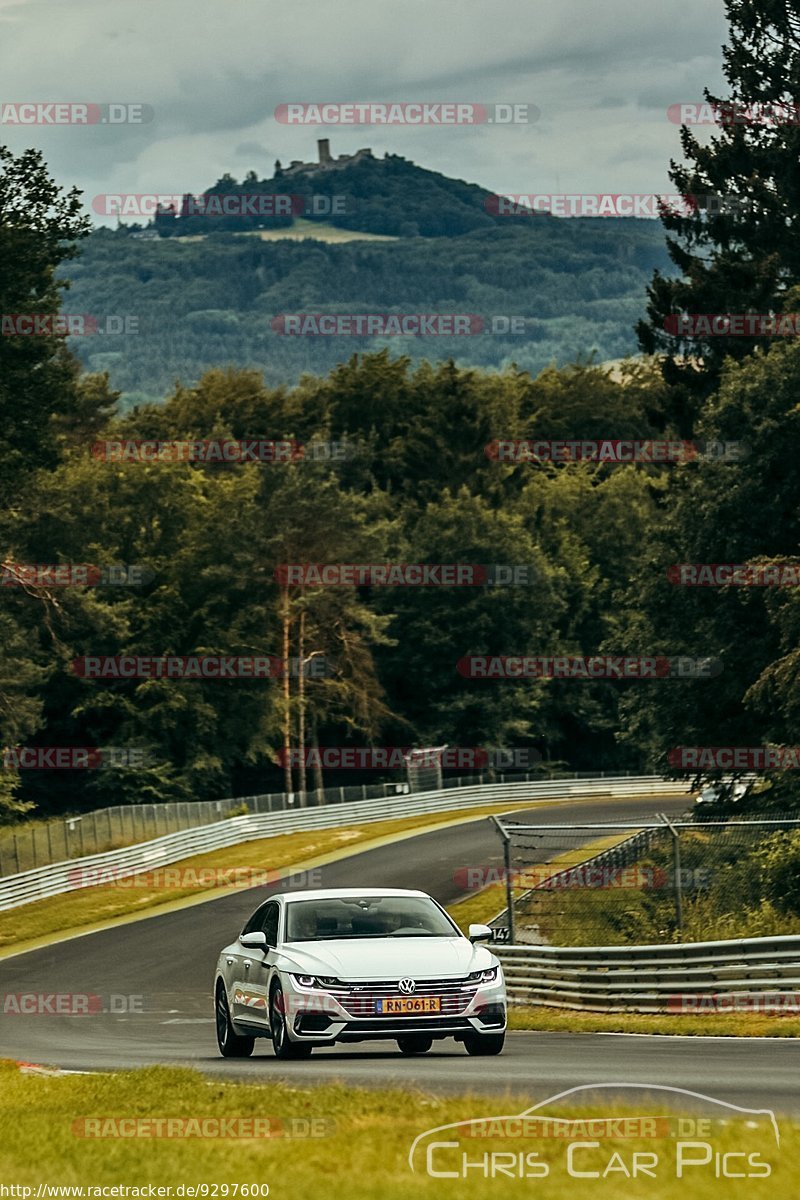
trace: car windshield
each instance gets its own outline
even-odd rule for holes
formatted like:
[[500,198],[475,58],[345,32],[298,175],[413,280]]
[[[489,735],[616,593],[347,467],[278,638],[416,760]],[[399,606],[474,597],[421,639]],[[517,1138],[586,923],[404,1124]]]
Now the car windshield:
[[287,905],[286,941],[293,942],[340,939],[360,939],[394,937],[445,937],[454,938],[462,936],[432,900],[422,897],[384,896],[349,897],[290,901]]

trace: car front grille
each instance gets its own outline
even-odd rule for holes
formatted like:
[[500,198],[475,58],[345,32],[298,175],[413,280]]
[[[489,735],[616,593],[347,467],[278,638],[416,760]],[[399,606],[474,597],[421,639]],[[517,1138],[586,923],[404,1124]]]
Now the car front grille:
[[[348,1013],[355,1018],[371,1018],[397,1023],[397,1014],[376,1014],[376,1001],[388,998],[403,998],[404,994],[399,989],[397,980],[363,983],[349,983],[342,980],[342,988],[331,989],[331,993]],[[416,980],[416,988],[409,998],[439,997],[441,1001],[441,1007],[438,1013],[430,1014],[429,1019],[437,1016],[448,1017],[461,1014],[467,1009],[477,990],[475,985],[466,983],[465,977],[457,978]],[[403,1014],[399,1019],[404,1022],[411,1019]]]

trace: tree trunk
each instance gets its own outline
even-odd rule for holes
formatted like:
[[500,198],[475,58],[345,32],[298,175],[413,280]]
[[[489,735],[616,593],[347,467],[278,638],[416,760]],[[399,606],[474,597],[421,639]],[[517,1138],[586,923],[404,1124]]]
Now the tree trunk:
[[316,804],[320,805],[324,804],[324,783],[323,774],[319,752],[317,728],[316,718],[312,715],[311,720],[311,736],[310,741],[313,754],[313,771],[314,785],[316,796]]
[[282,646],[283,664],[282,693],[284,710],[282,716],[283,722],[284,788],[287,793],[293,792],[293,781],[291,759],[291,682],[289,657],[290,653],[290,627],[291,623],[289,590],[288,583],[282,586],[282,626],[283,642]]
[[305,749],[305,679],[304,675],[305,661],[305,638],[306,616],[305,608],[301,608],[299,620],[298,647],[298,665],[299,663],[297,690],[298,706],[298,742],[300,757],[298,770],[299,774],[299,782],[300,802],[303,807],[307,805]]

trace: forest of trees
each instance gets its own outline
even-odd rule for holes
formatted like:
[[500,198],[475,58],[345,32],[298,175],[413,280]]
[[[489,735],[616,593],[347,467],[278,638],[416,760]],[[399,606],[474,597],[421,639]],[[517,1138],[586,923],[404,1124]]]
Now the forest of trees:
[[[5,561],[144,564],[152,577],[141,587],[4,588],[3,741],[14,744],[141,746],[153,756],[146,771],[93,771],[79,789],[82,804],[243,794],[282,786],[276,761],[288,712],[295,746],[299,713],[296,683],[287,698],[280,682],[90,681],[76,677],[69,664],[80,655],[281,653],[287,613],[291,655],[321,653],[335,666],[332,675],[306,682],[302,708],[307,745],[401,745],[528,746],[575,769],[664,768],[669,749],[680,744],[750,744],[788,736],[793,684],[782,657],[791,645],[793,602],[751,591],[675,588],[666,575],[674,561],[719,561],[793,552],[798,533],[774,517],[791,500],[793,443],[799,433],[794,397],[800,377],[799,347],[783,345],[738,368],[723,383],[702,435],[727,440],[741,436],[744,419],[753,453],[772,460],[785,483],[778,493],[747,465],[703,460],[672,466],[500,463],[485,455],[492,438],[639,437],[663,435],[668,392],[657,371],[637,363],[617,382],[595,367],[488,375],[447,364],[416,367],[385,353],[353,359],[323,379],[308,377],[297,389],[267,389],[256,372],[211,370],[196,389],[178,388],[166,403],[107,421],[113,397],[102,378],[84,375],[71,389],[69,409],[50,425],[59,461],[18,479],[2,522]],[[643,683],[466,680],[455,667],[464,654],[593,654],[597,652],[707,656],[723,660],[719,678]],[[528,564],[534,568],[533,585],[501,588],[373,588],[282,587],[275,567],[294,562],[456,562]],[[347,442],[360,452],[342,460],[258,464],[114,463],[91,456],[95,438],[199,439],[254,436]],[[74,772],[26,772],[18,794],[47,809],[76,802]],[[786,712],[763,702],[777,690],[785,694]]]
[[[213,366],[199,378],[165,388],[156,403],[123,409],[105,373],[82,373],[60,337],[0,337],[0,452],[4,460],[0,538],[3,563],[144,564],[149,578],[139,588],[7,586],[0,601],[0,744],[140,746],[152,756],[145,770],[92,771],[78,786],[68,772],[0,773],[0,803],[7,814],[112,803],[240,795],[281,784],[278,751],[288,744],[530,746],[573,769],[666,769],[672,747],[798,744],[800,591],[797,587],[677,587],[668,570],[675,563],[797,562],[800,533],[800,346],[796,339],[664,339],[664,317],[689,312],[790,312],[800,306],[798,143],[800,128],[754,123],[721,128],[710,150],[683,136],[688,167],[672,166],[675,186],[709,190],[725,182],[753,203],[730,215],[667,219],[670,254],[683,279],[655,275],[639,337],[659,357],[632,360],[614,376],[587,363],[528,372],[522,355],[496,372],[447,361],[413,361],[406,345],[353,356],[289,385],[270,381],[269,355],[252,347],[253,370],[230,365],[222,330],[248,298],[250,313],[331,303],[331,268],[357,261],[339,248],[272,246],[241,240],[136,245],[111,233],[92,236],[65,308],[134,311],[141,295],[154,326],[176,301],[175,276]],[[598,270],[595,303],[615,309],[646,262],[649,232],[598,222],[546,222],[527,232],[479,230],[458,239],[471,257],[468,287],[434,243],[359,248],[360,266],[335,303],[386,304],[404,262],[410,299],[430,305],[433,279],[459,310],[474,299],[497,312],[537,302],[555,320],[575,321],[592,302],[585,252],[611,256],[613,244],[631,252],[616,268],[613,301]],[[0,149],[0,254],[9,268],[0,285],[1,312],[57,312],[59,263],[86,231],[75,195],[59,192],[35,152],[18,159]],[[254,682],[97,681],[80,678],[69,664],[82,655],[288,654],[325,656],[332,670],[320,679]],[[714,678],[635,681],[469,680],[456,667],[469,654],[684,655],[717,659]],[[673,465],[497,462],[484,449],[495,439],[692,437],[747,445],[743,461],[698,460]],[[800,91],[797,40],[781,6],[728,2],[737,51],[725,59],[732,100],[744,105]],[[507,563],[533,566],[532,586],[462,588],[325,587],[285,583],[274,574],[280,563]],[[255,437],[346,442],[356,452],[343,459],[240,464],[108,462],[91,453],[97,438],[168,440]],[[787,807],[797,789],[791,772],[773,772],[756,798],[760,806]],[[155,329],[140,337],[141,354],[158,359],[170,335]],[[779,211],[782,237],[766,233]],[[501,263],[502,298],[491,281]],[[142,289],[125,288],[137,270]]]
[[[388,350],[415,360],[453,358],[459,365],[501,369],[512,364],[535,373],[552,363],[563,365],[594,354],[599,361],[615,360],[636,351],[634,324],[644,311],[644,288],[654,268],[669,264],[657,221],[605,218],[564,220],[542,215],[456,237],[412,238],[391,242],[260,241],[257,237],[218,233],[202,241],[136,240],[123,231],[99,230],[86,240],[69,274],[73,285],[63,301],[66,312],[135,317],[136,331],[70,338],[70,347],[87,370],[107,372],[124,405],[162,400],[177,379],[192,386],[209,367],[233,366],[259,370],[268,385],[296,383],[305,371],[323,375],[354,352]],[[486,331],[472,336],[430,337],[281,336],[271,326],[276,315],[295,312],[328,313],[470,313],[484,318]],[[492,330],[494,316],[526,318],[521,332]]]

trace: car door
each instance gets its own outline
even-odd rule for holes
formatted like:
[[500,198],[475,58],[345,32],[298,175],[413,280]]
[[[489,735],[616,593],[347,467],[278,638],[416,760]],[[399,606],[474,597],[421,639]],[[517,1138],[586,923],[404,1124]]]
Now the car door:
[[[243,946],[240,941],[237,947],[233,993],[233,1019],[256,1026],[268,1026],[269,1018],[267,1009],[268,995],[267,986],[269,974],[270,955],[261,949]],[[277,943],[279,908],[277,901],[270,900],[260,907],[249,920],[242,933],[263,931],[273,954]]]

